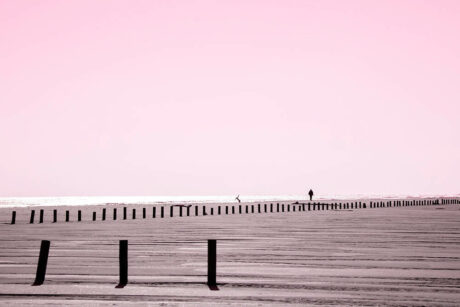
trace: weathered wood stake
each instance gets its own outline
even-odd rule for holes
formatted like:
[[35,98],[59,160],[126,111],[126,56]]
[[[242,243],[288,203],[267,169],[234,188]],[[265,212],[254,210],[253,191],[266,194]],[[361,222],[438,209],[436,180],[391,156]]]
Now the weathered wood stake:
[[216,245],[216,240],[208,240],[208,269],[207,284],[211,291],[212,290],[218,290],[216,279],[216,264],[217,260]]
[[37,267],[36,276],[34,283],[31,285],[35,286],[38,286],[43,284],[45,279],[48,257],[50,245],[50,241],[44,240],[42,240],[40,250],[38,263]]
[[126,240],[120,240],[119,243],[119,284],[115,287],[118,288],[122,288],[126,286],[128,282],[128,241]]

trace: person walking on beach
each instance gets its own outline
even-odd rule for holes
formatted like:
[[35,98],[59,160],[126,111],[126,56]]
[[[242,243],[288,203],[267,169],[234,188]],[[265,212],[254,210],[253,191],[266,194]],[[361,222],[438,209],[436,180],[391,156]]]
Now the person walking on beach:
[[239,195],[234,199],[238,201],[238,203],[241,203],[241,200],[239,198],[240,195]]
[[312,198],[314,194],[311,188],[309,192],[308,191],[309,198],[310,196],[310,201],[312,201]]

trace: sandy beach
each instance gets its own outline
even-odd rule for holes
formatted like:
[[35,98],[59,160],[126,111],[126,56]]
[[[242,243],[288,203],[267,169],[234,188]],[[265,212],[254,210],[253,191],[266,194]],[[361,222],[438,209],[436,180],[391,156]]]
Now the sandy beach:
[[[10,225],[11,208],[0,209],[2,220],[0,227],[0,303],[4,305],[36,306],[41,305],[129,306],[134,305],[212,306],[217,304],[238,306],[285,305],[320,305],[337,306],[352,305],[457,306],[460,298],[460,207],[457,203],[442,205],[309,211],[275,213],[193,216],[188,217],[142,218],[142,207],[130,206],[128,212],[135,208],[138,213],[136,221],[131,218],[113,221],[110,213],[105,221],[100,221],[101,206],[72,207],[68,210],[82,210],[85,218],[80,222],[63,222],[65,208],[59,208],[58,223],[51,223],[51,209],[47,207],[44,224],[28,224],[30,208],[18,208],[16,225]],[[206,285],[208,239],[217,239],[217,280],[220,291],[210,291]],[[117,289],[119,240],[129,240],[129,283],[124,289]],[[46,280],[42,286],[32,287],[35,276],[41,240],[51,240]],[[97,221],[91,221],[93,211],[97,212]],[[214,215],[218,211],[214,204]]]

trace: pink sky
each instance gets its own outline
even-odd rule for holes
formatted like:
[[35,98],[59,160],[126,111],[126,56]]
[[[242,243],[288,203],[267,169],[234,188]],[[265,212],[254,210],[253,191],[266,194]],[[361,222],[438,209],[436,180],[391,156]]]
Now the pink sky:
[[450,194],[460,192],[460,1],[81,1],[36,1],[0,0],[0,196],[117,195],[165,195],[302,194],[311,187],[320,195],[349,194]]

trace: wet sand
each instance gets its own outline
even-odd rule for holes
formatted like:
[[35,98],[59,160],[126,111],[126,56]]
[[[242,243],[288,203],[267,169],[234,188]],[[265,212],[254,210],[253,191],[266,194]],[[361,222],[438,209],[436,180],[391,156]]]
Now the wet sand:
[[[376,306],[386,305],[401,306],[457,306],[460,299],[460,205],[446,205],[274,213],[141,219],[141,208],[136,220],[99,221],[88,221],[95,207],[75,208],[84,210],[86,218],[81,222],[64,223],[61,214],[58,223],[50,223],[50,217],[42,224],[27,224],[29,209],[18,210],[18,221],[16,225],[9,225],[11,208],[1,209],[2,221],[0,225],[0,304],[28,306],[47,305],[64,305],[117,306],[170,304],[177,306],[213,306],[217,304],[237,306],[286,305],[317,305],[338,306],[353,305]],[[220,291],[210,291],[206,284],[207,239],[217,239],[217,278]],[[118,240],[129,239],[129,284],[123,289],[115,289],[118,282]],[[45,284],[32,288],[41,240],[51,240],[51,247]]]

